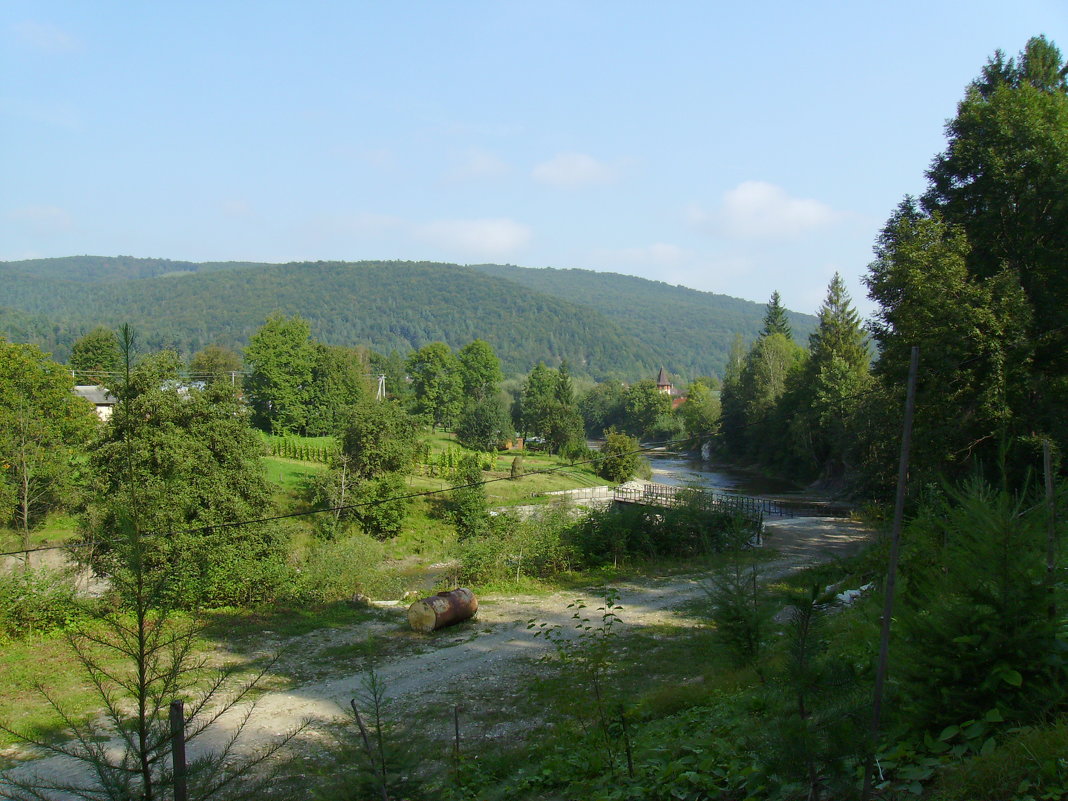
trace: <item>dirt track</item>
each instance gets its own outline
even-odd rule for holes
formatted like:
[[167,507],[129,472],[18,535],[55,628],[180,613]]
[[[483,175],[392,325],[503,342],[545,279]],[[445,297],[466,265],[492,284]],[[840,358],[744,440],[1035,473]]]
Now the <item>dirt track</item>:
[[[385,657],[376,668],[389,694],[409,715],[420,715],[421,710],[442,706],[447,689],[447,705],[475,702],[464,690],[506,701],[510,688],[512,671],[550,646],[526,627],[529,620],[568,626],[574,610],[567,608],[578,596],[573,592],[560,592],[546,596],[484,597],[476,619],[458,628],[441,631],[424,637],[407,632],[403,607],[394,607],[383,620],[327,631],[317,631],[288,642],[266,640],[264,646],[267,650],[284,644],[289,650],[285,660],[314,660],[317,650],[362,641],[372,635],[395,635],[405,641],[395,654]],[[361,666],[334,664],[325,675],[284,690],[268,692],[259,698],[241,739],[241,750],[254,750],[308,720],[315,724],[328,724],[344,715],[350,699],[360,694],[365,674]],[[764,544],[780,554],[762,569],[766,579],[780,576],[804,566],[846,555],[856,549],[870,532],[847,520],[831,518],[791,518],[767,523]],[[708,574],[697,573],[616,585],[625,628],[666,623],[702,625],[702,621],[689,621],[674,610],[706,592]],[[51,778],[80,776],[81,767],[55,756],[29,760],[19,771],[32,771]],[[198,748],[218,748],[227,741],[244,715],[235,710],[222,718],[199,742]],[[588,611],[593,612],[598,605],[597,597],[587,597]]]

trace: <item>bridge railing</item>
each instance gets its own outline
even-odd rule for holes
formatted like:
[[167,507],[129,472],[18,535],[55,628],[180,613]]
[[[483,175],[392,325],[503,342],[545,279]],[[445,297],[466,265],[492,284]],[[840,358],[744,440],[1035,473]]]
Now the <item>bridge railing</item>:
[[831,516],[842,511],[827,504],[775,500],[742,495],[722,493],[696,488],[650,483],[639,487],[625,486],[616,487],[612,499],[618,502],[673,507],[686,503],[709,509],[728,510],[752,517],[774,517]]

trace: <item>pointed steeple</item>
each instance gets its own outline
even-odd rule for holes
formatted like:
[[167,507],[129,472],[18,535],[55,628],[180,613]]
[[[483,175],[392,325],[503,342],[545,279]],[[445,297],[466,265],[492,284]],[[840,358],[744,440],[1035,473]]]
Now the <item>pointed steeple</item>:
[[664,391],[670,391],[672,384],[663,366],[661,366],[658,375],[656,383],[659,390]]

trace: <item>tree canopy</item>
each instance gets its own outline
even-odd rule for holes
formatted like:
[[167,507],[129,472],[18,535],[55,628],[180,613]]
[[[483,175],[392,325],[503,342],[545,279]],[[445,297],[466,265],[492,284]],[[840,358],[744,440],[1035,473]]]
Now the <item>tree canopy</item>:
[[49,511],[62,503],[70,490],[76,452],[86,445],[95,432],[97,420],[89,403],[73,394],[70,372],[52,360],[35,346],[10,343],[0,337],[0,523],[13,525],[23,532],[23,546],[29,548],[29,533]]

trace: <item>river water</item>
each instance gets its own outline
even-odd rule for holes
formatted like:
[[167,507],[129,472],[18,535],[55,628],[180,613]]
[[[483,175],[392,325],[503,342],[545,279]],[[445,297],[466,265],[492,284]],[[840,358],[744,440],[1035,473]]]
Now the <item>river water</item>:
[[646,454],[652,466],[653,481],[674,486],[695,486],[720,492],[772,498],[797,497],[802,494],[803,489],[789,481],[767,477],[757,473],[741,470],[731,466],[704,461],[700,459],[677,454],[652,454]]

